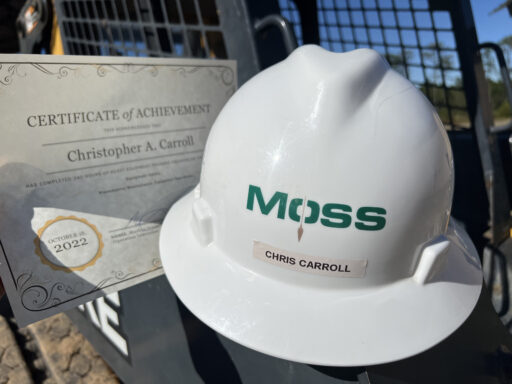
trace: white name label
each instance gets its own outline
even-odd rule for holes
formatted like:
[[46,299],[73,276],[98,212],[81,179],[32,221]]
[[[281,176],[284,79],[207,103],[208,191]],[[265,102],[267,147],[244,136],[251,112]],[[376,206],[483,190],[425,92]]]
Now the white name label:
[[346,260],[307,255],[280,249],[258,241],[254,241],[253,250],[253,256],[258,259],[281,267],[297,271],[309,273],[339,277],[347,277],[358,278],[365,276],[368,260]]

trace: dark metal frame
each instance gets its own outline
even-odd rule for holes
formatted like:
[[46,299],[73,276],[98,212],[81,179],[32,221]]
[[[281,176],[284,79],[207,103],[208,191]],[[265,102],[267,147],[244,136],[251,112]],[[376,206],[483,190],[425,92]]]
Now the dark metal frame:
[[[298,0],[280,0],[282,14],[290,19],[301,44],[303,40],[319,44],[332,51],[343,51],[359,48],[373,48],[387,58],[391,65],[423,90],[437,108],[444,123],[450,129],[468,128],[468,120],[464,90],[462,85],[454,83],[456,77],[462,78],[453,31],[448,12],[444,9],[435,8],[426,0],[414,1],[372,0],[368,1]],[[440,38],[443,34],[444,40],[451,39],[453,44],[446,46]],[[317,25],[316,32],[309,28],[309,24]],[[306,20],[308,29],[303,31],[305,24],[302,20]]]
[[[434,47],[424,47],[421,42],[421,33],[426,29],[418,25],[414,17],[411,26],[386,26],[381,22],[382,30],[397,30],[397,40],[386,40],[386,32],[381,31],[382,43],[374,42],[368,30],[374,28],[361,9],[360,0],[346,0],[347,5],[337,5],[329,0],[284,0],[265,2],[234,0],[217,0],[218,24],[205,24],[201,14],[194,23],[184,15],[181,0],[127,0],[123,6],[123,0],[55,0],[65,52],[73,54],[129,54],[155,56],[187,56],[226,57],[238,60],[239,78],[241,84],[266,66],[285,56],[284,51],[295,45],[289,34],[289,25],[280,18],[264,18],[280,9],[283,16],[288,17],[300,43],[317,43],[333,50],[369,46],[375,48],[388,58],[398,59],[392,64],[407,76],[418,68],[426,82],[415,82],[428,95],[443,94],[442,100],[432,100],[438,107],[447,109],[446,122],[455,152],[459,146],[468,147],[465,164],[456,163],[455,212],[467,219],[468,230],[479,247],[480,227],[472,228],[469,219],[479,210],[483,212],[477,220],[485,225],[490,217],[492,244],[498,244],[507,236],[510,228],[509,201],[497,139],[492,130],[492,115],[469,0],[415,0],[414,4],[407,0],[365,0],[364,5],[374,1],[372,12],[391,12],[397,25],[399,12],[414,12],[420,3],[419,12],[443,12],[450,15],[451,28],[434,28]],[[148,348],[148,338],[159,353],[134,354],[134,362],[143,367],[137,372],[123,360],[115,356],[115,352],[84,320],[83,314],[74,311],[72,317],[112,363],[133,379],[167,374],[149,369],[155,365],[161,368],[166,361],[190,363],[182,352],[168,347],[178,339],[181,347],[188,345],[197,371],[202,378],[210,378],[209,374],[229,374],[230,365],[224,370],[215,369],[201,372],[197,360],[205,357],[200,350],[205,348],[204,340],[209,340],[208,352],[220,347],[211,354],[217,364],[225,355],[225,350],[231,351],[231,356],[244,356],[251,364],[242,364],[249,372],[253,363],[283,377],[322,380],[310,367],[271,358],[246,349],[215,335],[190,314],[175,298],[164,276],[120,293],[122,307],[128,312],[121,322],[134,346],[143,345]],[[455,69],[446,66],[442,59],[444,54],[456,57],[463,84],[456,89],[447,84],[447,72]],[[137,4],[134,20],[125,20],[115,11],[109,16],[108,7],[119,6],[126,12],[128,4]],[[455,49],[440,46],[437,33],[453,33]],[[156,17],[155,10],[164,9],[170,2],[176,4],[177,18],[170,18],[168,12]],[[208,33],[219,33],[222,38],[225,54],[208,40]],[[454,119],[454,111],[461,111],[467,114],[471,126],[465,128]],[[94,17],[79,8],[66,10],[73,3],[91,3]],[[425,49],[432,50],[438,59],[437,64],[429,65],[422,54]],[[464,105],[455,105],[451,99],[452,90],[463,93]],[[342,370],[315,368],[342,381]],[[417,49],[420,53],[418,63],[411,62],[407,55],[408,49]],[[429,70],[440,71],[442,82],[428,81]],[[366,27],[366,41],[355,41],[356,29]],[[358,372],[346,380],[364,382],[369,374]],[[407,43],[401,28],[415,36],[416,45]],[[185,339],[181,332],[180,323],[186,330],[192,326],[196,333]],[[353,12],[362,11],[362,25],[350,18]],[[151,315],[151,324],[144,324],[144,315],[139,312],[141,307]],[[325,12],[327,8],[335,12],[332,28]],[[456,207],[463,195],[472,195],[465,206]],[[201,13],[199,0],[188,0],[197,13]],[[169,339],[155,338],[154,324]],[[342,27],[352,31],[352,42],[345,39]],[[471,163],[473,167],[465,176],[459,171]],[[250,373],[255,377],[266,376],[259,368]],[[346,26],[339,12],[349,12]],[[240,377],[224,378],[226,382],[240,382]],[[397,370],[408,369],[405,363],[396,365]],[[197,334],[202,345],[193,344]],[[167,46],[162,36],[167,36],[169,49],[162,49]],[[274,42],[276,34],[281,38],[279,43]],[[178,31],[182,39],[174,40]],[[183,375],[189,379],[187,371],[183,368]],[[431,24],[435,27],[435,20],[430,16]],[[182,51],[176,49],[179,44],[183,45]],[[152,303],[146,303],[148,297],[152,297]]]
[[[55,6],[65,54],[82,55],[109,55],[187,57],[232,58],[238,60],[239,80],[242,83],[259,71],[260,67],[256,44],[253,37],[254,31],[245,2],[233,0],[218,1],[216,6],[215,0],[204,1],[190,0],[185,2],[164,0],[55,0]],[[203,4],[210,4],[206,10]]]
[[468,111],[478,144],[483,172],[484,180],[488,198],[490,221],[490,240],[492,244],[496,245],[509,238],[511,225],[510,212],[509,192],[506,183],[503,167],[502,158],[496,136],[491,133],[493,122],[492,111],[488,94],[488,87],[480,55],[474,22],[469,1],[465,0],[452,1],[449,6],[440,1],[452,14],[454,24],[460,26],[455,32],[464,78],[464,86],[467,97]]
[[[492,300],[498,314],[511,333],[512,331],[512,309],[510,304],[512,273],[512,238],[498,244],[492,243],[488,244],[485,249],[483,255],[483,264],[484,278],[488,286],[492,288]],[[512,83],[510,79],[510,73],[502,50],[499,45],[492,43],[484,43],[479,45],[479,49],[491,49],[495,54],[499,65],[501,77],[507,94],[509,105],[512,105]],[[512,152],[512,121],[507,124],[502,126],[491,126],[489,130],[488,135],[496,141],[496,137],[508,138],[510,152]],[[507,192],[505,185],[501,185],[501,190],[496,191],[496,199],[501,199],[502,195]],[[503,157],[504,153],[499,153],[504,163],[510,163],[511,157]],[[509,180],[508,187],[512,184],[512,180]]]

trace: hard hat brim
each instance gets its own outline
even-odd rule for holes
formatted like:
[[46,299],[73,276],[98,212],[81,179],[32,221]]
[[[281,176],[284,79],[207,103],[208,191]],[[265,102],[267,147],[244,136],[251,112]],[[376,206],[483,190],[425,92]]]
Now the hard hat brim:
[[482,283],[481,265],[476,251],[464,230],[452,222],[446,236],[457,246],[451,246],[442,271],[432,281],[421,285],[411,277],[391,284],[340,294],[339,290],[304,287],[283,282],[249,271],[217,248],[214,243],[204,247],[200,245],[191,230],[193,191],[174,204],[163,223],[160,238],[160,251],[163,267],[174,291],[191,312],[207,325],[224,336],[254,350],[284,359],[310,364],[332,366],[357,366],[387,363],[412,356],[428,349],[443,340],[458,328],[472,312],[480,295]]

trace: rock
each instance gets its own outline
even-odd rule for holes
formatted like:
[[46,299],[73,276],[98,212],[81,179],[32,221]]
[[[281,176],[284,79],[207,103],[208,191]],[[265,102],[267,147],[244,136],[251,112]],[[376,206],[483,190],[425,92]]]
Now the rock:
[[98,376],[92,376],[87,378],[87,384],[118,384],[118,380],[114,377],[116,376],[107,377],[103,376],[96,375]]
[[4,318],[0,316],[0,348],[4,349],[6,348],[13,343],[14,339],[12,335],[12,333],[6,322]]
[[12,369],[8,366],[4,364],[0,364],[0,384],[4,384],[8,382],[9,377],[9,373],[11,370]]
[[72,355],[78,352],[78,351],[83,343],[83,339],[80,334],[73,334],[61,340],[59,347],[59,349],[62,353]]
[[4,317],[0,316],[0,349],[1,353],[0,366],[0,384],[32,384],[32,379],[30,373],[22,355],[19,347],[12,331],[7,321]]
[[15,369],[11,370],[9,374],[9,379],[8,383],[11,384],[31,384],[33,383],[28,371],[26,367],[20,366]]
[[70,372],[65,372],[62,376],[63,382],[67,384],[81,384],[82,382],[82,380],[80,376],[74,373]]
[[[46,384],[118,384],[118,379],[92,346],[64,314],[60,314],[23,328],[15,329],[18,339],[16,339],[10,324],[4,317],[0,316],[0,384],[33,384],[32,374],[37,383]],[[28,368],[24,359],[28,356],[32,360],[28,363],[32,368],[32,372]],[[21,350],[28,351],[27,356],[22,355]]]
[[45,369],[45,365],[43,359],[39,358],[37,358],[33,361],[33,365],[36,369],[40,370],[44,370]]
[[33,339],[25,344],[25,348],[32,352],[35,352],[37,349],[37,345],[35,341]]
[[67,336],[70,332],[70,324],[69,320],[67,321],[62,317],[55,317],[50,319],[54,320],[53,321],[50,326],[49,335],[53,338],[57,339],[61,339]]
[[[64,314],[59,314],[41,321],[29,327],[34,339],[37,343],[39,351],[40,351],[45,364],[55,382],[44,382],[44,384],[67,384],[80,383],[115,384],[119,383],[118,379],[108,366],[98,354],[92,346]],[[43,332],[40,330],[48,330]]]
[[51,363],[56,366],[58,370],[62,371],[66,371],[68,369],[71,355],[63,354],[59,351],[56,351],[50,354]]
[[18,345],[10,345],[6,350],[2,357],[2,363],[10,367],[10,368],[14,368],[22,364],[23,362],[20,352],[17,346]]
[[89,371],[91,367],[91,364],[89,360],[84,356],[80,354],[79,354],[72,357],[70,365],[70,371],[74,373],[76,373],[81,376],[85,376]]
[[81,349],[82,353],[92,357],[99,357],[99,355],[90,343],[85,343],[87,344],[82,345]]

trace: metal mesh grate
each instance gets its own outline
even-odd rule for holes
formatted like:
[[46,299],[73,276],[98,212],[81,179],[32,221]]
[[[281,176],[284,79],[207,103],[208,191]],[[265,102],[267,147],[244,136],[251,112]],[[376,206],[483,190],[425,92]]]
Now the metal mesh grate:
[[[470,128],[470,121],[467,111],[459,59],[449,12],[432,10],[427,0],[317,0],[320,44],[326,49],[339,52],[366,47],[373,48],[384,56],[394,69],[404,75],[420,89],[424,92],[437,109],[440,117],[447,129]],[[303,41],[303,32],[299,13],[295,3],[290,0],[279,0],[282,15],[288,19],[294,27],[300,45]]]
[[67,53],[81,55],[163,56],[172,56],[228,58],[219,19],[215,0],[64,0],[56,3],[64,43],[67,49]]

